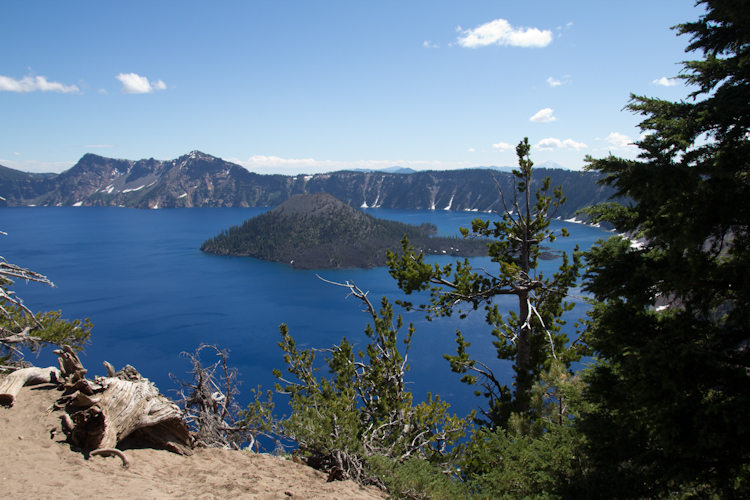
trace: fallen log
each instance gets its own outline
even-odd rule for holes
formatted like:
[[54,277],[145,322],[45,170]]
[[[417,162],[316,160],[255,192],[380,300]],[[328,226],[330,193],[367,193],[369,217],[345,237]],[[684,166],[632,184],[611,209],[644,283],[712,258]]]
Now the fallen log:
[[42,367],[31,367],[17,370],[0,380],[0,405],[4,405],[12,407],[21,388],[25,386],[37,385],[45,383],[58,383],[61,375],[59,370],[54,367],[40,368]]
[[85,370],[73,349],[65,349],[55,352],[60,357],[65,393],[58,401],[57,405],[66,407],[73,427],[67,433],[73,444],[89,450],[116,447],[119,442],[135,433],[138,438],[147,440],[154,445],[182,455],[192,455],[192,438],[178,406],[160,393],[153,383],[142,377],[133,367],[127,366],[116,374],[109,363],[105,363],[109,377],[95,377],[93,382],[84,378]]

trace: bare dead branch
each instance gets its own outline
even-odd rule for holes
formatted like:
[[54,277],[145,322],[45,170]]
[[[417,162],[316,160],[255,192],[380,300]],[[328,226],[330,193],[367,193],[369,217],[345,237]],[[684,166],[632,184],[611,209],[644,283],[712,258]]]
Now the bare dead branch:
[[102,448],[93,451],[88,455],[93,456],[111,456],[113,455],[119,457],[121,460],[124,468],[129,468],[130,462],[126,455],[121,451],[115,448]]

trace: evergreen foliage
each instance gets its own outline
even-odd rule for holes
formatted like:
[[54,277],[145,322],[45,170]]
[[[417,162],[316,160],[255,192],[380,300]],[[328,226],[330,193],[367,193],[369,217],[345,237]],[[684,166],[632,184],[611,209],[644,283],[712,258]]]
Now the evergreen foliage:
[[595,408],[580,421],[587,438],[590,468],[570,495],[577,498],[744,498],[750,497],[750,246],[750,78],[750,3],[724,0],[702,0],[707,12],[697,21],[676,26],[679,34],[692,37],[686,51],[701,51],[703,59],[685,62],[681,79],[697,87],[689,101],[673,102],[632,95],[628,109],[645,117],[640,126],[647,135],[636,145],[642,150],[636,162],[614,157],[590,161],[589,169],[605,174],[602,182],[635,202],[629,206],[607,204],[586,211],[596,219],[612,222],[618,230],[643,239],[640,246],[616,236],[589,250],[585,287],[596,299],[585,339],[601,360],[588,376],[587,398]]
[[[567,367],[584,353],[582,346],[569,346],[568,336],[561,331],[563,313],[572,309],[573,304],[565,301],[569,287],[575,285],[580,266],[579,256],[575,253],[571,262],[565,253],[559,271],[550,278],[536,271],[543,241],[554,241],[557,235],[549,229],[550,219],[565,201],[560,187],[552,189],[549,177],[542,180],[532,205],[531,192],[533,163],[529,158],[530,146],[526,138],[517,147],[520,169],[512,171],[515,179],[511,199],[506,200],[502,191],[503,208],[498,223],[475,218],[471,230],[461,229],[465,238],[491,238],[487,251],[493,262],[498,263],[498,273],[494,275],[485,270],[473,270],[467,260],[441,267],[424,263],[424,253],[417,253],[407,240],[403,240],[403,255],[389,254],[390,273],[406,293],[429,291],[431,303],[417,307],[428,312],[428,318],[452,315],[455,309],[463,318],[470,310],[485,309],[487,323],[492,326],[498,359],[515,360],[515,393],[499,381],[489,366],[471,358],[467,351],[470,343],[457,331],[457,355],[444,357],[449,360],[453,371],[464,374],[463,381],[471,385],[478,384],[483,388],[475,393],[488,399],[488,407],[482,410],[487,425],[506,427],[514,411],[533,421],[540,417],[530,405],[531,389],[544,370],[550,367],[553,360],[557,360]],[[520,309],[506,316],[492,300],[501,295],[516,295]],[[416,307],[410,302],[401,302],[408,310]],[[564,228],[560,235],[568,236]]]
[[[414,329],[411,324],[403,341],[404,353],[399,350],[398,334],[403,325],[401,317],[394,318],[391,304],[384,297],[379,312],[375,310],[366,295],[351,282],[344,285],[364,303],[373,320],[373,326],[368,325],[365,333],[369,341],[364,351],[358,350],[346,338],[332,348],[299,350],[285,325],[281,326],[282,341],[279,345],[283,351],[287,370],[296,380],[286,380],[279,369],[274,372],[284,385],[277,384],[277,392],[290,395],[291,415],[279,423],[278,430],[280,435],[297,443],[307,463],[330,472],[334,476],[348,477],[364,484],[375,484],[385,488],[382,467],[376,466],[377,457],[391,462],[402,462],[412,458],[425,460],[446,470],[453,460],[451,447],[464,435],[468,421],[448,414],[448,404],[436,397],[415,405],[411,393],[406,390],[404,377],[409,368],[406,359]],[[330,378],[318,377],[314,363],[317,352],[324,352]]]
[[412,459],[399,463],[380,457],[369,461],[382,477],[391,497],[407,499],[500,499],[513,500],[536,499],[561,499],[571,483],[579,478],[586,465],[582,451],[583,437],[574,426],[575,420],[586,407],[582,399],[583,382],[580,377],[571,375],[563,364],[557,362],[544,372],[533,388],[532,403],[540,417],[532,429],[517,414],[507,429],[482,427],[475,429],[470,439],[459,452],[457,466],[453,475],[446,475],[444,470],[424,460]]

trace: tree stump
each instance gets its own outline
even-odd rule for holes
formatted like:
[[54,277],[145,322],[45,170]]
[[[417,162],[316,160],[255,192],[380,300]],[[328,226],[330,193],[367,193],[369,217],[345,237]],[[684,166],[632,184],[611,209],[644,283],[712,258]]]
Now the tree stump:
[[67,391],[58,401],[57,405],[66,407],[73,425],[67,432],[73,444],[89,450],[113,448],[121,441],[133,433],[157,446],[182,455],[191,455],[192,438],[179,407],[160,393],[156,387],[129,365],[116,374],[109,363],[105,363],[109,377],[95,377],[93,382],[84,377],[86,372],[74,351],[68,347],[55,352],[59,357],[63,380],[62,386]]

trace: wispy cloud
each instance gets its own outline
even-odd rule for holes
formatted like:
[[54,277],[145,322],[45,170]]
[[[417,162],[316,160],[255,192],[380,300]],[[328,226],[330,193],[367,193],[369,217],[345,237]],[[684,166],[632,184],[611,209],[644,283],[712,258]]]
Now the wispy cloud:
[[470,148],[469,147],[468,152],[475,152],[475,149],[474,148]]
[[663,77],[659,79],[653,80],[652,84],[654,84],[668,87],[678,85],[677,79],[673,78],[672,78]]
[[513,149],[513,145],[504,142],[500,142],[492,145],[493,149],[498,149],[502,151],[508,150],[509,149]]
[[633,140],[629,137],[623,134],[616,132],[611,132],[605,140],[609,143],[616,148],[627,148],[633,146]]
[[552,150],[555,148],[562,148],[579,150],[588,147],[585,143],[581,143],[568,139],[562,141],[558,139],[554,138],[546,138],[538,142],[534,147],[535,149],[544,150]]
[[80,89],[74,85],[65,85],[59,82],[49,81],[43,76],[27,76],[20,80],[16,80],[9,77],[0,75],[0,91],[5,91],[23,93],[38,91],[45,92],[72,93],[79,93]]
[[570,83],[570,75],[564,75],[561,79],[557,79],[551,76],[546,80],[549,86],[553,88]]
[[473,29],[463,30],[460,26],[456,29],[460,33],[457,42],[461,47],[476,48],[491,45],[526,47],[544,47],[550,44],[553,39],[552,31],[525,27],[512,27],[508,21],[502,19],[498,19],[479,26]]
[[164,90],[167,88],[165,83],[161,80],[149,82],[147,78],[134,73],[121,73],[114,77],[122,83],[122,93],[131,94],[136,94],[151,93],[155,90]]
[[423,42],[423,47],[428,48],[439,48],[439,45],[435,44],[432,44],[431,41],[427,40]]
[[544,108],[538,112],[533,116],[530,119],[531,122],[543,122],[543,123],[555,121],[557,119],[552,116],[553,109],[549,108]]
[[108,95],[108,91],[106,89],[102,88],[101,87],[98,91],[98,93],[102,93],[103,94]]
[[13,155],[18,156],[22,155],[22,153],[16,152],[14,152]]

